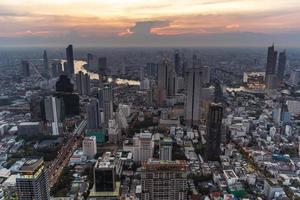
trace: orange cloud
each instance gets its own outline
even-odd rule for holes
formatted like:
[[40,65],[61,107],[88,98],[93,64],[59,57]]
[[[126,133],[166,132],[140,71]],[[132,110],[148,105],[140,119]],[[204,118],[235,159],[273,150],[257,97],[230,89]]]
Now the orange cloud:
[[226,25],[225,28],[228,29],[236,29],[240,28],[240,25],[238,24],[228,24],[230,25]]

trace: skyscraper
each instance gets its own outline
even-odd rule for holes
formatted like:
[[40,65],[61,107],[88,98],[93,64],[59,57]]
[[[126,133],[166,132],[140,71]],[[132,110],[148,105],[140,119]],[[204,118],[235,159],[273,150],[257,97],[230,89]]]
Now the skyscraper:
[[22,60],[21,64],[22,68],[22,75],[25,77],[29,77],[30,75],[30,71],[29,62],[25,60]]
[[270,89],[270,88],[274,88],[277,81],[276,71],[277,55],[277,51],[275,51],[274,47],[274,43],[272,46],[268,47],[267,63],[266,68],[266,87]]
[[49,64],[48,59],[47,52],[48,51],[44,50],[43,57],[44,72],[47,76],[48,75],[49,69]]
[[176,51],[174,55],[174,62],[176,73],[177,75],[181,75],[182,73],[181,63],[180,56],[178,51]]
[[88,74],[87,73],[85,74],[81,71],[80,70],[78,74],[76,74],[76,85],[77,91],[79,95],[89,95],[90,91],[90,78]]
[[52,77],[57,77],[58,75],[58,63],[55,63],[55,62],[51,64],[51,73]]
[[49,123],[50,123],[52,131],[52,135],[59,135],[62,131],[62,125],[61,123],[64,118],[64,109],[63,100],[55,97],[47,97],[44,101],[45,120]]
[[66,116],[70,116],[79,115],[79,97],[77,94],[73,93],[74,89],[73,90],[73,85],[70,80],[66,75],[61,75],[56,83],[56,93],[53,95],[55,96],[63,99],[65,110],[65,114]]
[[100,108],[103,108],[104,116],[104,121],[106,126],[109,124],[107,124],[110,118],[111,120],[113,116],[113,93],[111,85],[106,85],[101,89],[99,90],[98,95],[99,102]]
[[27,159],[23,166],[19,169],[20,173],[19,177],[17,177],[16,182],[17,191],[19,199],[22,200],[27,200],[31,199],[38,200],[49,200],[50,198],[49,190],[47,173],[46,172],[44,162],[42,158],[30,158],[28,159]]
[[277,74],[278,78],[281,83],[283,82],[284,74],[285,74],[286,62],[286,51],[282,51],[284,52],[280,52],[279,57],[278,65]]
[[188,200],[187,192],[188,187],[187,183],[188,175],[188,166],[186,161],[182,160],[171,161],[151,160],[151,159],[143,163],[141,170],[142,200]]
[[202,84],[201,78],[202,74],[202,71],[200,66],[195,66],[192,68],[187,69],[187,76],[186,74],[187,82],[187,93],[185,105],[185,117],[186,125],[188,126],[192,126],[199,125],[201,117],[200,99]]
[[172,96],[176,94],[176,73],[174,67],[170,62],[170,61],[165,59],[158,67],[158,80],[157,97],[157,101],[158,105],[162,105],[165,101],[168,96]]
[[209,109],[207,120],[206,128],[207,128],[206,142],[206,146],[205,159],[209,161],[214,161],[219,160],[220,152],[221,134],[221,130],[223,113],[223,109],[222,104],[218,103],[211,103]]
[[101,118],[100,110],[99,105],[99,103],[97,99],[92,99],[90,103],[86,105],[87,119],[87,128],[90,129],[96,129],[100,128]]
[[67,66],[67,70],[65,69],[64,71],[68,73],[66,74],[74,74],[74,65],[73,50],[73,46],[71,45],[69,45],[66,49]]

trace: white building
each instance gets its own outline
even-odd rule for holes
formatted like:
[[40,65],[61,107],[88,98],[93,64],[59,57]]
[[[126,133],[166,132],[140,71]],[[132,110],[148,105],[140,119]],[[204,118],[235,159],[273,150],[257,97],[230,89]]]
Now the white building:
[[94,157],[97,153],[97,149],[96,138],[95,136],[91,136],[89,137],[85,137],[83,141],[82,148],[83,146],[83,154],[87,156],[89,158],[94,158]]
[[112,119],[108,121],[108,134],[109,142],[112,143],[116,144],[117,143],[121,141],[121,131],[115,119]]
[[152,158],[153,152],[153,147],[152,134],[148,132],[143,132],[145,133],[136,134],[133,139],[133,158],[135,162],[141,162],[146,161],[150,158]]

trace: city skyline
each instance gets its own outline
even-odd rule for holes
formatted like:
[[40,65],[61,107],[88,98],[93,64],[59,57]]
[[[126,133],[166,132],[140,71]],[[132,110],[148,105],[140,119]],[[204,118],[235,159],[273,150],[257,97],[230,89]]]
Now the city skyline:
[[63,43],[71,43],[89,46],[205,46],[264,46],[274,41],[283,46],[296,46],[300,44],[300,40],[296,37],[300,32],[298,24],[300,4],[297,0],[284,1],[280,0],[273,1],[265,0],[202,0],[172,1],[168,0],[158,1],[145,1],[127,0],[120,2],[116,0],[111,1],[93,0],[87,2],[82,0],[44,1],[28,0],[14,1],[2,0],[0,4],[0,24],[4,27],[0,32],[0,44],[6,46],[16,46],[20,45],[35,46],[57,46]]

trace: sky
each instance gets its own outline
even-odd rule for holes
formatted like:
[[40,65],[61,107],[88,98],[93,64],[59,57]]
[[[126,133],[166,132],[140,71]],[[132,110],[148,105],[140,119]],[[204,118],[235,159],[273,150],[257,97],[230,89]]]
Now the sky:
[[217,46],[257,46],[264,45],[274,42],[284,46],[300,46],[300,5],[300,0],[0,0],[0,45],[9,46],[26,45],[30,46],[41,45],[55,46],[70,43],[89,46]]

